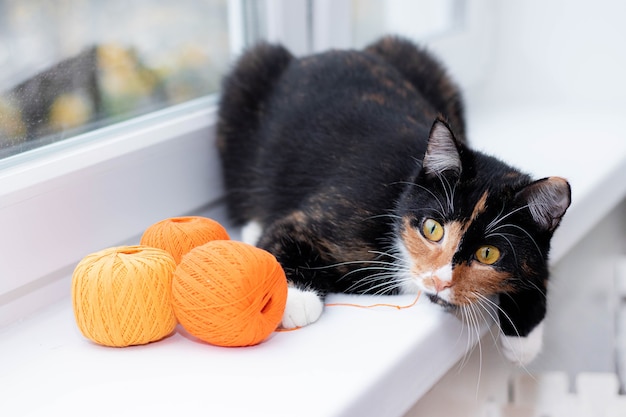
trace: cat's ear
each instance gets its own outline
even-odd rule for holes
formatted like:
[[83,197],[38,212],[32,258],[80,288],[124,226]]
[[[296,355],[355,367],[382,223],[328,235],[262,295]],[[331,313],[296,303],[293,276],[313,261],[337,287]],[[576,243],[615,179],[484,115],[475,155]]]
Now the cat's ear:
[[423,161],[423,169],[427,175],[440,175],[447,171],[452,171],[458,175],[461,173],[462,164],[456,140],[448,124],[441,119],[439,117],[434,123],[431,129],[429,137],[428,146]]
[[571,202],[571,189],[569,183],[564,179],[560,177],[550,177],[535,181],[525,187],[517,193],[517,198],[521,199],[522,203],[527,204],[532,216],[534,220],[546,230],[553,231],[556,229],[569,206]]

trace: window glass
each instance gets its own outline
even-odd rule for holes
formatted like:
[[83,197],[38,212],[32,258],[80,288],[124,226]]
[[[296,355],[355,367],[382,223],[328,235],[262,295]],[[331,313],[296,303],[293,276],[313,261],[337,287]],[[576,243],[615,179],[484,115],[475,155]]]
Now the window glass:
[[114,122],[126,119],[217,91],[222,74],[228,68],[230,55],[228,0],[139,0],[130,2],[125,0],[0,0],[0,158],[47,144]]
[[360,48],[368,44],[384,34],[392,33],[400,35],[416,40],[428,40],[453,30],[459,23],[464,0],[352,0],[352,39],[355,46]]

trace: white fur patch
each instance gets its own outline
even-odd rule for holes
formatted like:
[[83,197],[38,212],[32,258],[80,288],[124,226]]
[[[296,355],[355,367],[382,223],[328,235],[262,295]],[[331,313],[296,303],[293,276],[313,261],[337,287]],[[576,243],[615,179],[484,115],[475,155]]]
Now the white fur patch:
[[508,336],[501,334],[500,340],[504,356],[509,360],[519,366],[525,365],[529,363],[535,358],[542,348],[543,336],[543,330],[544,324],[541,322],[525,337]]
[[286,329],[291,329],[306,326],[318,320],[322,313],[324,304],[321,298],[313,291],[308,291],[289,286],[287,300],[282,322],[282,327]]
[[437,277],[442,281],[449,283],[452,279],[452,266],[451,264],[447,264],[440,268],[432,274]]
[[253,246],[256,246],[263,232],[262,226],[259,222],[255,221],[251,221],[243,226],[241,233],[242,233],[242,240],[243,242]]
[[410,255],[400,238],[396,238],[394,245],[398,255],[398,260],[404,267],[399,269],[398,275],[398,279],[400,283],[400,291],[404,294],[415,294],[419,291],[424,289],[417,285],[417,281],[413,274],[409,272],[412,266],[411,256]]

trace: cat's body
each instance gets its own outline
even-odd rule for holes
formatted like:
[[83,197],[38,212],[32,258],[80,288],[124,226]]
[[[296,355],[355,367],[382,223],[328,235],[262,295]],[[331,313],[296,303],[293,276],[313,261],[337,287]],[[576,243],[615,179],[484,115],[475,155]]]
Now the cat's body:
[[510,358],[521,363],[533,358],[539,347],[546,300],[547,258],[551,236],[570,203],[569,184],[559,177],[532,182],[530,177],[491,157],[470,150],[466,144],[461,100],[457,89],[432,57],[406,41],[387,37],[363,51],[337,51],[296,59],[280,46],[260,45],[245,54],[225,82],[218,131],[230,212],[236,223],[247,224],[246,233],[252,241],[275,255],[287,273],[290,289],[283,327],[305,326],[318,318],[323,308],[323,297],[329,292],[388,294],[424,291],[433,301],[452,309],[472,304],[489,305],[498,294],[500,323],[507,345],[502,347]]

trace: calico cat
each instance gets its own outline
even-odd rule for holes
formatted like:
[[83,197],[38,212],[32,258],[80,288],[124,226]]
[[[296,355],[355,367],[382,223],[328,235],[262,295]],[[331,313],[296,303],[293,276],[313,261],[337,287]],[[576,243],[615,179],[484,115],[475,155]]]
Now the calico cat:
[[286,328],[309,325],[321,316],[325,294],[332,292],[387,294],[424,292],[432,301],[454,311],[470,305],[497,306],[503,351],[510,360],[523,364],[533,359],[540,349],[546,305],[547,261],[551,238],[570,204],[570,185],[559,176],[535,180],[493,157],[474,151],[467,146],[461,94],[435,58],[407,40],[388,36],[361,51],[331,51],[297,59],[281,46],[262,43],[246,52],[224,80],[218,123],[218,145],[222,160],[229,212],[234,222],[244,226],[243,239],[273,253],[286,271],[290,287],[282,325]]

